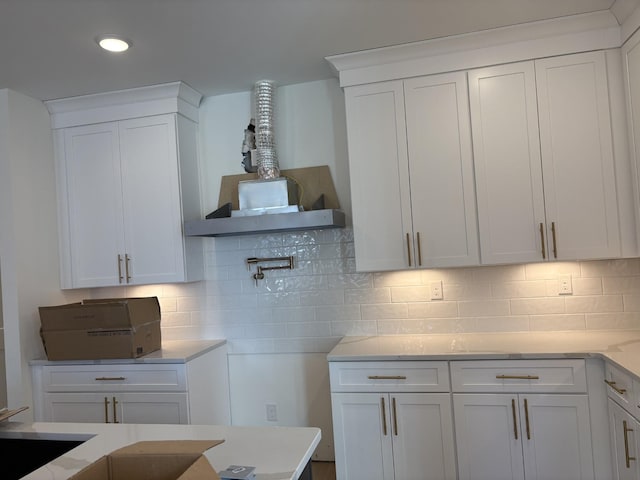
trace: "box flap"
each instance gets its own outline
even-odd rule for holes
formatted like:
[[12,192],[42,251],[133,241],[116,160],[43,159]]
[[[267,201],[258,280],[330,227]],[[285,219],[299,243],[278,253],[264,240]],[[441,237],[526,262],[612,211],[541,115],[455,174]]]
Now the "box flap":
[[219,476],[206,457],[201,455],[183,474],[179,476],[177,480],[219,480]]

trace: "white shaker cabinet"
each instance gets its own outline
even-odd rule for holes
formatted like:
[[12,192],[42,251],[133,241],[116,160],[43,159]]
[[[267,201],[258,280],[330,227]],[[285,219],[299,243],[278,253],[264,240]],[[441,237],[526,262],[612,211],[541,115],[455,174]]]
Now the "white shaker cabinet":
[[351,190],[354,221],[354,236],[357,270],[362,271],[377,271],[423,267],[442,267],[479,264],[477,228],[466,79],[464,73],[456,72],[345,88]]
[[[32,366],[34,401],[34,414],[36,421],[58,422],[196,424],[230,424],[230,413],[226,343],[215,347],[190,353],[188,358],[167,359],[158,363],[144,363],[136,360],[108,361],[49,361],[35,362]],[[163,355],[161,351],[149,355]]]
[[490,361],[451,361],[452,385],[459,478],[463,480],[549,479],[562,480],[593,479],[595,475],[592,445],[591,424],[585,365],[584,360],[555,360],[505,361],[494,360]]
[[[138,118],[119,118],[127,115],[134,117],[139,107],[133,103],[124,111],[102,113],[90,116],[90,120],[117,117],[115,121],[74,125],[89,120],[80,108],[70,120],[61,113],[53,113],[60,220],[61,279],[63,288],[95,287],[133,284],[168,283],[202,279],[202,247],[198,239],[184,237],[182,231],[183,220],[200,218],[200,209],[197,149],[197,123],[177,112],[142,116]],[[55,112],[63,107],[60,100],[49,108]],[[163,106],[153,111],[168,110]]]
[[613,456],[614,476],[614,480],[640,480],[640,445],[638,440],[640,433],[640,423],[630,414],[609,398],[609,411],[610,435],[611,439]]
[[452,415],[447,366],[446,362],[417,362],[331,362],[330,367],[332,409],[336,462],[336,479],[341,480],[377,479],[384,480],[452,480],[456,478]]
[[605,52],[601,51],[541,59],[469,71],[469,87],[482,263],[491,264],[551,260],[614,258],[621,255],[621,249]]

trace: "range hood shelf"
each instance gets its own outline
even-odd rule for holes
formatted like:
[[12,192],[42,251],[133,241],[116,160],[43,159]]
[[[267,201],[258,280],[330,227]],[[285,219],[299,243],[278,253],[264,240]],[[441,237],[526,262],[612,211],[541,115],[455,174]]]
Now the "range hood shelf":
[[341,228],[345,226],[345,216],[343,211],[335,209],[322,209],[309,211],[249,216],[230,217],[191,221],[184,222],[185,236],[195,236],[208,237],[245,235],[282,232],[306,230],[314,230],[332,228]]

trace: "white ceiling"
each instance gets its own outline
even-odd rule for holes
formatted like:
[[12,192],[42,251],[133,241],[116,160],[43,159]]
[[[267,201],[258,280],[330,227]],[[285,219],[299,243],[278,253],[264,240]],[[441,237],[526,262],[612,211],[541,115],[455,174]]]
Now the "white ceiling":
[[[634,0],[592,0],[0,0],[0,88],[9,88],[45,100],[182,80],[206,96],[251,90],[256,80],[268,78],[285,85],[329,78],[333,75],[325,56],[410,42],[567,15],[612,9],[618,19],[627,14]],[[125,54],[115,55],[100,51],[93,39],[102,33],[120,34],[132,40],[134,46]]]

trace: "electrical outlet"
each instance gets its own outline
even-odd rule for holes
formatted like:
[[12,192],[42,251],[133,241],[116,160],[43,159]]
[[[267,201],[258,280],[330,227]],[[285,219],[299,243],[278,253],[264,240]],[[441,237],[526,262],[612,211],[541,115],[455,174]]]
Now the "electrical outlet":
[[430,286],[431,296],[431,300],[442,300],[443,298],[443,294],[442,281],[433,281],[435,282],[431,282]]
[[572,294],[572,279],[570,274],[561,274],[558,278],[558,295],[568,295]]
[[267,421],[273,421],[273,422],[277,421],[277,408],[275,404],[266,404],[266,415]]

